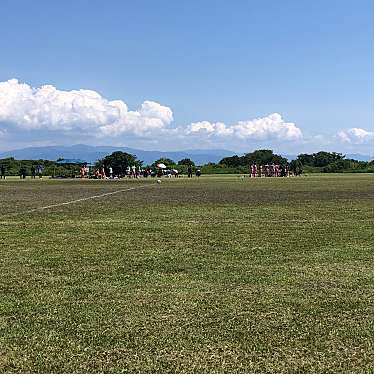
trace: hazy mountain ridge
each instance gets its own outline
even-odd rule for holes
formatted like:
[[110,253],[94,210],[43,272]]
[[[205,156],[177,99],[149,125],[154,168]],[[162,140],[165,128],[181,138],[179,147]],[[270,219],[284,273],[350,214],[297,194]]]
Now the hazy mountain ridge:
[[356,154],[357,153],[353,154],[346,154],[345,157],[347,159],[351,159],[361,161],[367,161],[365,162],[371,161],[373,160],[373,156],[366,155],[360,154]]
[[[190,158],[197,164],[205,164],[209,162],[219,162],[222,158],[231,156],[238,153],[229,150],[221,149],[210,149],[206,150],[198,149],[191,149],[179,151],[160,151],[154,150],[150,151],[137,149],[129,147],[99,146],[92,146],[80,144],[69,146],[53,146],[31,147],[13,150],[0,153],[0,159],[10,157],[17,159],[36,159],[57,160],[58,158],[73,159],[81,159],[93,163],[98,160],[115,151],[122,151],[136,155],[141,160],[145,163],[149,164],[160,158],[169,158],[175,161],[178,161],[184,158]],[[360,161],[370,161],[374,158],[368,155],[358,154],[346,154],[346,159],[354,159]],[[296,159],[298,155],[281,154],[290,161]]]
[[73,159],[81,159],[93,163],[98,160],[115,151],[121,151],[133,154],[139,159],[147,164],[151,163],[160,158],[169,158],[175,161],[178,161],[184,158],[189,158],[198,164],[204,164],[210,162],[217,162],[225,157],[234,155],[235,152],[221,149],[213,150],[194,150],[172,151],[149,151],[126,147],[100,146],[90,146],[81,144],[70,146],[53,146],[31,147],[3,152],[0,153],[0,159],[10,157],[17,159],[36,159],[57,160],[58,158]]
[[[359,161],[364,161],[366,162],[374,160],[372,156],[361,154],[355,153],[353,154],[345,154],[345,159],[351,159]],[[282,156],[288,159],[288,161],[291,161],[297,159],[297,155],[286,154],[282,154]],[[304,151],[303,153],[305,153]]]

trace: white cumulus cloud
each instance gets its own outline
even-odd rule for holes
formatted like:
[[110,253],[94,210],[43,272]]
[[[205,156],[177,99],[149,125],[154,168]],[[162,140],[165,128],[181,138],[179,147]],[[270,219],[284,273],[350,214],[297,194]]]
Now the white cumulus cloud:
[[0,121],[17,127],[27,129],[70,130],[76,129],[83,130],[93,129],[100,133],[114,136],[127,132],[141,134],[150,130],[164,128],[172,122],[173,116],[171,109],[151,101],[145,101],[138,111],[129,111],[127,105],[121,100],[109,101],[93,90],[82,90],[62,91],[51,85],[46,85],[39,88],[34,88],[15,79],[0,83]]
[[[14,79],[0,83],[0,137],[6,131],[7,138],[11,138],[15,134],[26,139],[37,134],[43,134],[43,140],[49,140],[50,133],[58,131],[60,136],[64,136],[70,141],[77,135],[87,135],[91,137],[98,137],[113,138],[118,144],[127,136],[138,141],[152,141],[164,144],[166,138],[172,138],[187,144],[193,139],[202,144],[212,145],[221,144],[229,146],[249,141],[253,142],[270,141],[297,141],[303,138],[302,130],[293,123],[285,121],[280,114],[276,113],[260,118],[242,121],[228,125],[222,122],[201,121],[192,123],[187,126],[170,126],[173,121],[173,113],[170,108],[153,101],[146,101],[136,110],[130,110],[123,100],[109,100],[95,91],[83,89],[67,91],[61,90],[51,85],[46,85],[36,88]],[[20,133],[19,129],[29,130]],[[29,134],[32,130],[34,135]]]
[[241,139],[256,140],[283,140],[287,141],[294,140],[301,140],[303,136],[301,130],[293,123],[284,121],[281,115],[276,112],[265,117],[246,121],[240,121],[232,125],[228,126],[221,122],[213,123],[206,121],[192,123],[187,129],[187,134],[195,133],[206,134],[210,136],[216,135],[219,136],[228,136]]
[[208,121],[200,121],[202,122],[197,122],[193,123],[187,128],[187,132],[188,134],[197,133],[202,133],[222,136],[227,135],[231,135],[233,134],[233,130],[232,128],[228,128],[224,123],[219,122],[215,123],[211,123]]
[[171,109],[155,102],[145,101],[142,105],[139,111],[124,111],[117,120],[101,127],[99,130],[102,135],[117,136],[129,132],[141,136],[153,130],[164,130],[173,120],[173,115]]
[[372,131],[368,131],[364,129],[360,128],[352,128],[344,131],[340,131],[338,134],[338,138],[339,136],[340,140],[346,143],[357,144],[362,144],[374,140],[374,132]]

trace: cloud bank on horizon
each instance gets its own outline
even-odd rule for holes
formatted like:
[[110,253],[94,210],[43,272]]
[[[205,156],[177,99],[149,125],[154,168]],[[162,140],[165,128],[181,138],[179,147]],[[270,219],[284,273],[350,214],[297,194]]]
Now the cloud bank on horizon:
[[[60,138],[69,134],[73,134],[92,137],[96,139],[105,138],[121,139],[131,137],[135,139],[161,139],[167,134],[171,134],[182,143],[184,140],[198,142],[205,145],[222,145],[230,147],[237,144],[259,145],[263,142],[272,142],[278,144],[289,142],[296,142],[301,143],[306,141],[301,129],[291,122],[286,122],[279,113],[274,113],[262,118],[240,121],[230,125],[220,122],[201,121],[192,123],[186,126],[173,126],[173,112],[170,108],[153,101],[146,101],[136,110],[130,110],[123,100],[109,100],[102,96],[96,91],[83,89],[68,91],[60,90],[51,85],[45,85],[38,88],[34,88],[15,79],[0,82],[0,138],[10,137],[20,130],[25,130],[27,134],[40,132],[47,133],[52,138],[59,134]],[[353,128],[338,133],[336,138],[343,143],[360,144],[374,140],[374,133],[363,129]]]
[[340,138],[342,142],[352,144],[364,144],[370,142],[374,140],[374,132],[372,131],[368,131],[364,129],[360,128],[352,128],[345,131],[341,131],[338,133],[338,137]]
[[284,141],[301,140],[303,137],[302,131],[293,123],[288,123],[284,121],[281,115],[277,113],[273,113],[266,117],[245,121],[240,121],[236,124],[228,126],[221,122],[211,123],[208,121],[193,123],[187,127],[187,134],[191,134],[196,133],[210,136],[212,135],[234,137],[241,139],[264,140],[277,140]]
[[45,129],[52,131],[65,131],[77,130],[81,132],[94,131],[96,136],[117,137],[123,134],[131,134],[137,136],[154,136],[159,133],[171,130],[179,136],[199,135],[201,137],[223,137],[254,140],[263,140],[276,139],[285,141],[302,139],[302,132],[295,124],[285,122],[279,114],[275,113],[263,118],[245,121],[241,121],[234,125],[228,126],[223,123],[212,123],[205,121],[194,123],[186,127],[169,127],[173,121],[173,111],[168,107],[152,101],[145,101],[137,111],[130,111],[125,103],[121,100],[110,101],[94,91],[84,89],[68,91],[59,90],[51,85],[46,85],[39,88],[33,88],[24,83],[20,83],[15,79],[7,81],[0,83],[0,122],[9,124],[14,127],[29,130]]
[[132,132],[139,135],[155,129],[161,129],[171,123],[173,119],[171,108],[146,100],[138,111],[129,111],[127,105],[121,100],[109,101],[93,90],[83,90],[61,91],[51,85],[46,85],[39,88],[33,88],[26,84],[20,83],[15,79],[0,83],[0,122],[7,123],[18,128],[30,130],[44,129],[61,131],[78,130],[83,132],[87,130],[96,130],[105,134],[116,136],[121,133]]

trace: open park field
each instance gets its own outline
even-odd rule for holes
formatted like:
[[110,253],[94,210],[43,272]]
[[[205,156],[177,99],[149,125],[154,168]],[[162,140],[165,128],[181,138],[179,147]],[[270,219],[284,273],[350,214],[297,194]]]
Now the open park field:
[[[158,184],[153,180],[100,181],[10,180],[0,182],[0,373],[13,373],[173,372],[320,373],[370,373],[374,360],[374,175],[348,175],[311,176],[296,178],[242,179],[236,176],[170,179]],[[111,192],[116,193],[93,199],[84,198]],[[66,206],[56,204],[82,199]],[[33,209],[54,205],[45,209]]]

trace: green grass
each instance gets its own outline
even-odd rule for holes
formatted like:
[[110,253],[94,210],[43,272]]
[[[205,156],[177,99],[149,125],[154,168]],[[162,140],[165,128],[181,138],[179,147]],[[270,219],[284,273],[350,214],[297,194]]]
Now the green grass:
[[[230,176],[195,179],[165,180],[160,186],[153,181],[28,181],[10,180],[0,182],[1,209],[0,228],[0,373],[160,372],[347,373],[371,373],[374,356],[374,229],[374,175],[358,175],[330,175],[283,179],[246,179]],[[24,212],[33,208],[140,185],[147,187],[98,199],[36,212]]]

